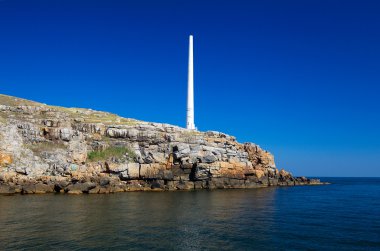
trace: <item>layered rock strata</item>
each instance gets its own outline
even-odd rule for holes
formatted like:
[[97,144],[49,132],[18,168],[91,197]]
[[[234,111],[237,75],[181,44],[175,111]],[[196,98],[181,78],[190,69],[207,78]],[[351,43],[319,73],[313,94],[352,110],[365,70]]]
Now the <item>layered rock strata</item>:
[[273,155],[252,143],[238,143],[234,137],[223,133],[213,131],[203,132],[194,131],[167,124],[152,123],[123,118],[113,114],[85,109],[55,107],[17,98],[0,95],[0,192],[5,194],[20,193],[26,194],[56,192],[73,194],[88,193],[108,193],[128,191],[215,189],[228,188],[253,188],[273,186],[286,186],[320,184],[319,180],[308,179],[304,177],[294,177],[288,172],[276,168]]

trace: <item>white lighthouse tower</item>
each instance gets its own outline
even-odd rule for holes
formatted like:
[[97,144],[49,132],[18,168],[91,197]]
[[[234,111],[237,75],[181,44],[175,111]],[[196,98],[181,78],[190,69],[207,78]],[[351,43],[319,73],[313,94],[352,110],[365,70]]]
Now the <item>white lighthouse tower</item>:
[[188,70],[188,83],[187,104],[187,119],[186,128],[192,130],[196,130],[196,128],[194,122],[194,84],[193,63],[193,37],[191,34],[189,37],[189,49]]

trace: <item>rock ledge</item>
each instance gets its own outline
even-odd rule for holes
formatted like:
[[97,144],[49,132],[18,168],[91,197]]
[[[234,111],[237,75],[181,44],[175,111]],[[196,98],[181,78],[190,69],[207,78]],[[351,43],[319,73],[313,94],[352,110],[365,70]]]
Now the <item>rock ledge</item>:
[[294,177],[288,172],[276,168],[273,155],[252,143],[239,144],[233,136],[214,131],[202,132],[188,130],[172,125],[139,121],[120,117],[113,114],[85,109],[55,107],[0,94],[0,194],[20,193],[25,194],[54,193],[82,194],[109,193],[129,191],[153,191],[234,188],[255,188],[273,186],[286,186],[323,184],[319,180],[302,177]]

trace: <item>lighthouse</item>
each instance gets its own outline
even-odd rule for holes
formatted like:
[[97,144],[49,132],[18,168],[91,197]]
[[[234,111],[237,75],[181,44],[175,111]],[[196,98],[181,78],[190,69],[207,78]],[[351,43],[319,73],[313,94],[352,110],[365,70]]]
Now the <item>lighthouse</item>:
[[194,82],[193,61],[193,37],[191,34],[189,37],[189,48],[188,69],[188,81],[187,102],[187,111],[186,128],[192,130],[196,130],[196,128],[194,122]]

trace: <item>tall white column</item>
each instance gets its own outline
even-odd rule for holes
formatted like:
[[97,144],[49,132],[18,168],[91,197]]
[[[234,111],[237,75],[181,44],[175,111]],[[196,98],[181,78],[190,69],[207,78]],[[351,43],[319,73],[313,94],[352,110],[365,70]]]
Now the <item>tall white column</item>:
[[188,70],[188,84],[187,105],[187,121],[186,128],[188,129],[195,130],[194,117],[194,87],[193,66],[193,37],[194,36],[190,35],[189,40],[189,49]]

